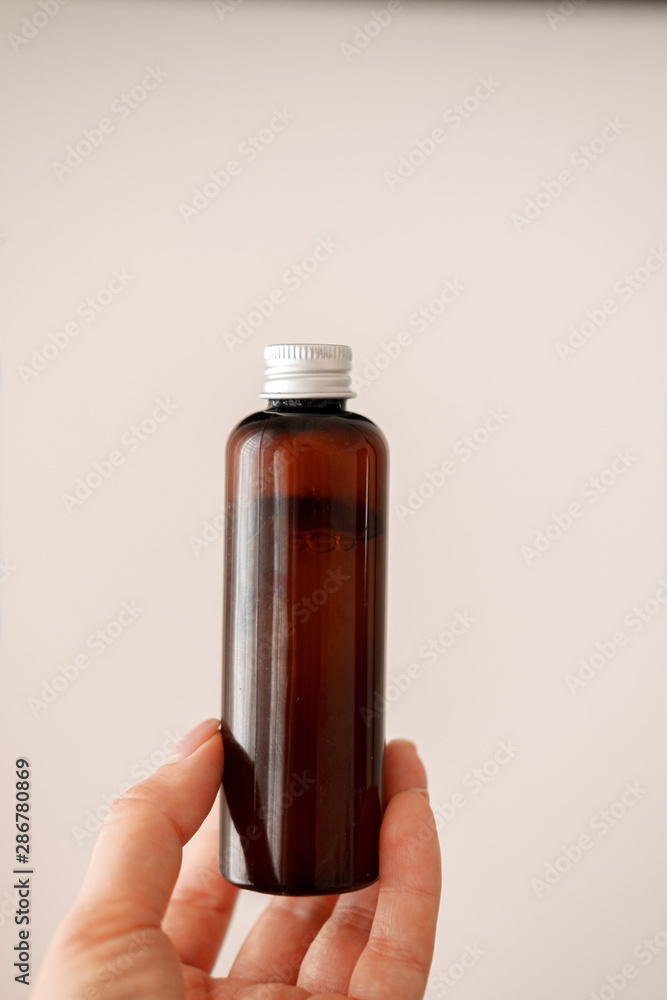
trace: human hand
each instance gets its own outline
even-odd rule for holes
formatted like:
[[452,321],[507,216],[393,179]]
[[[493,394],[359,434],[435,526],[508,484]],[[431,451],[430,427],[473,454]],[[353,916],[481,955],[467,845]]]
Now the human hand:
[[[223,766],[223,746],[218,720],[206,720],[185,736],[168,762],[113,803],[98,838],[79,897],[55,935],[39,971],[30,1000],[344,1000],[421,1000],[431,963],[440,890],[440,857],[434,818],[424,793],[427,775],[412,743],[395,740],[386,746],[384,776],[385,809],[380,836],[380,880],[372,886],[338,896],[273,897],[242,945],[227,978],[210,976],[239,891],[218,874],[216,827],[203,823],[220,789]],[[182,848],[199,830],[183,860]]]

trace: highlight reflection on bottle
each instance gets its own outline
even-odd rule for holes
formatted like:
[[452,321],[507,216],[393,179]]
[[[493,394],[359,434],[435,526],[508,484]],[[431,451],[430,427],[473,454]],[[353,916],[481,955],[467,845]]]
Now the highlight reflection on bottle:
[[266,409],[243,420],[231,434],[227,444],[223,689],[225,759],[220,844],[221,874],[239,886],[277,894],[312,894],[341,892],[362,887],[377,879],[384,727],[382,714],[374,710],[384,690],[386,523],[388,451],[383,433],[368,418],[346,411],[346,399],[354,395],[350,388],[351,350],[341,345],[289,345],[267,347]]

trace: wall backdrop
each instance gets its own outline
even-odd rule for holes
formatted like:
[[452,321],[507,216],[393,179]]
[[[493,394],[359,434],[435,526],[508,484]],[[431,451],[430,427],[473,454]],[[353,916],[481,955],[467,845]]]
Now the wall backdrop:
[[[101,818],[118,791],[154,770],[187,728],[218,711],[220,691],[223,448],[228,432],[241,417],[261,407],[262,348],[279,341],[346,343],[352,346],[358,398],[349,405],[381,425],[391,445],[388,734],[416,739],[427,764],[442,846],[445,891],[428,998],[527,1000],[656,1000],[667,981],[665,574],[665,309],[667,305],[667,119],[665,115],[667,12],[660,4],[419,2],[298,2],[253,0],[4,0],[0,14],[4,100],[0,253],[5,294],[2,309],[2,836],[0,840],[0,980],[7,999],[26,995],[12,979],[14,759],[31,761],[34,857],[33,940],[38,958],[78,890]],[[222,973],[265,899],[248,894],[241,902],[217,968]]]

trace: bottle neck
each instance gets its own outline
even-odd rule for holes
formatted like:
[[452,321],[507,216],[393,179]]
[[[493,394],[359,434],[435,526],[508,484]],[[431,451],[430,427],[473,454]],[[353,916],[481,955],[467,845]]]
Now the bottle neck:
[[307,398],[273,399],[268,400],[267,410],[274,412],[281,412],[331,414],[345,412],[348,398],[332,397],[330,398]]

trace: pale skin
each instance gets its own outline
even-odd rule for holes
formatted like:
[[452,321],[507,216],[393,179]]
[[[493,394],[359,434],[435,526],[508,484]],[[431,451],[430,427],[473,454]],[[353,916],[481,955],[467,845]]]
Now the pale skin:
[[[338,896],[272,897],[236,956],[228,977],[218,978],[211,975],[239,891],[218,874],[217,829],[211,821],[223,770],[223,744],[218,720],[206,720],[184,737],[169,763],[114,802],[98,838],[79,897],[52,940],[31,993],[31,1000],[347,1000],[422,1000],[426,987],[433,949],[440,890],[440,855],[434,819],[427,799],[425,770],[413,744],[395,739],[386,746],[384,778],[385,809],[380,836],[380,880],[372,886]],[[184,857],[183,846],[192,839]]]

